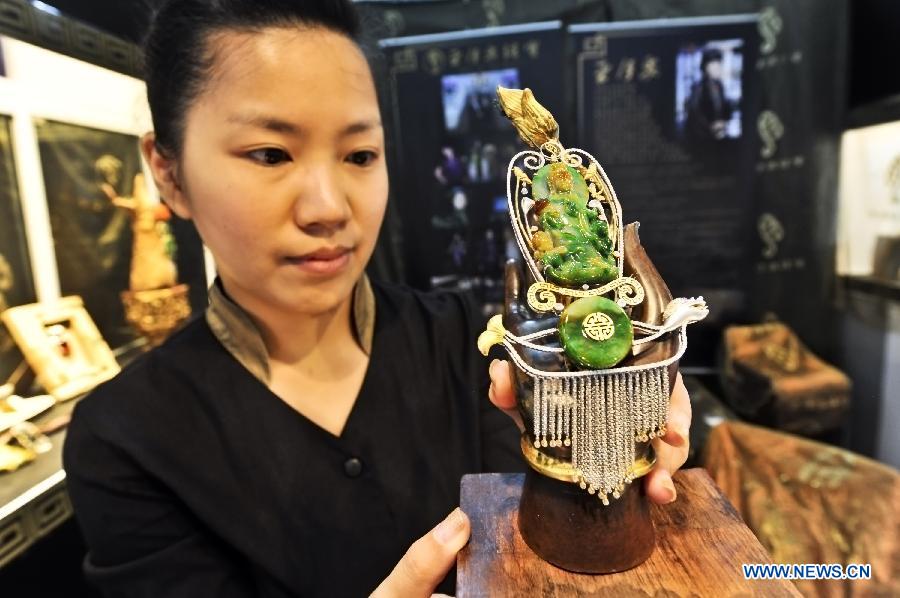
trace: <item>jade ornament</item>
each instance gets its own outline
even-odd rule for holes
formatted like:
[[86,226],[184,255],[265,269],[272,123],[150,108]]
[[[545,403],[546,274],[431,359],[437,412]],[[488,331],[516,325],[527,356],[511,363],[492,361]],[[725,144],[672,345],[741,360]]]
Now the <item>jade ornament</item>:
[[560,317],[559,334],[565,354],[580,366],[593,369],[602,369],[612,367],[627,356],[631,350],[633,338],[633,327],[630,319],[623,309],[615,302],[604,297],[582,297],[565,308]]
[[579,172],[572,167],[557,162],[543,167],[534,175],[533,188],[539,230],[534,233],[532,240],[536,260],[543,264],[543,270],[547,278],[558,284],[572,288],[584,285],[601,285],[616,279],[619,275],[615,259],[612,254],[612,241],[610,237],[608,223],[595,210],[588,208],[589,192],[585,180]]

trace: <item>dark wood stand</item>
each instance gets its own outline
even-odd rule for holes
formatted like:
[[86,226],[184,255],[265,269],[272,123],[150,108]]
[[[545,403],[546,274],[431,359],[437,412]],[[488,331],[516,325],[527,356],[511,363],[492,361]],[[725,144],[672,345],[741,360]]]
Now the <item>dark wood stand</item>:
[[[472,522],[471,542],[458,554],[457,598],[492,596],[692,596],[715,596],[719,598],[754,595],[779,596],[801,596],[790,582],[778,580],[744,580],[741,563],[771,563],[771,558],[704,470],[696,469],[680,472],[674,477],[679,499],[670,506],[650,506],[650,513],[656,529],[656,548],[645,562],[624,572],[607,575],[584,575],[560,569],[537,557],[522,538],[517,522],[519,506],[525,476],[521,474],[486,474],[465,476],[462,481],[461,506]],[[572,553],[585,546],[586,538],[571,538]]]
[[654,530],[647,500],[640,479],[626,486],[623,495],[605,507],[597,496],[586,492],[577,485],[552,479],[529,469],[525,475],[522,494],[518,512],[518,529],[525,543],[539,556],[556,566],[573,572],[594,574],[620,572],[634,567],[645,561],[653,551],[655,543]]

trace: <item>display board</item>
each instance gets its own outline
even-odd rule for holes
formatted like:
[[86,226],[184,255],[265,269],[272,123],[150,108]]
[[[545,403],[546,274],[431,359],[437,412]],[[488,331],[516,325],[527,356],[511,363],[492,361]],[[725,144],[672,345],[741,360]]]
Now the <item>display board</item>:
[[837,318],[831,299],[835,285],[834,253],[839,163],[839,143],[846,116],[849,4],[848,0],[821,0],[801,3],[790,0],[686,0],[676,3],[666,0],[606,0],[612,21],[738,13],[758,13],[759,57],[744,67],[758,72],[761,94],[760,113],[749,130],[758,137],[758,149],[755,160],[756,230],[751,240],[752,270],[746,273],[752,287],[751,320],[758,321],[770,312],[789,324],[817,354],[835,359],[840,327],[833,324]]
[[709,320],[700,326],[690,352],[710,360],[724,324],[747,317],[751,289],[748,283],[753,261],[751,252],[755,218],[754,167],[758,143],[754,128],[759,110],[759,82],[754,65],[759,51],[756,15],[733,16],[577,25],[569,29],[576,57],[577,146],[591,149],[610,177],[627,222],[640,221],[642,243],[675,296],[705,296],[711,309]]
[[385,38],[467,30],[561,20],[584,22],[607,21],[611,16],[607,0],[554,0],[550,2],[540,2],[533,0],[482,0],[478,2],[451,0],[433,0],[425,2],[411,2],[407,0],[357,0],[356,4],[367,31],[378,38]]
[[[563,19],[566,23],[621,22],[664,18],[709,17],[754,13],[759,15],[755,35],[760,50],[755,61],[744,61],[743,70],[755,72],[760,84],[760,109],[755,122],[750,122],[741,134],[757,137],[754,178],[756,209],[749,240],[750,270],[742,274],[752,288],[748,321],[759,321],[770,312],[791,325],[811,348],[821,355],[835,359],[839,327],[821,325],[837,317],[830,301],[835,284],[834,258],[840,135],[845,124],[847,88],[847,60],[850,13],[848,0],[821,0],[799,3],[792,0],[641,0],[563,0],[542,3],[525,0],[414,3],[382,0],[361,3],[368,29],[383,37],[512,24],[538,20]],[[391,248],[402,242],[393,222],[387,222],[383,238]],[[798,301],[797,297],[815,297],[815,301]],[[571,57],[560,68],[571,64]]]
[[[0,313],[10,307],[33,302],[36,298],[29,260],[29,255],[21,209],[11,138],[10,117],[0,114]],[[23,357],[5,327],[0,323],[0,384],[5,382],[14,369],[21,363]]]
[[394,156],[392,167],[392,200],[396,202],[401,222],[405,268],[409,283],[422,288],[474,289],[489,310],[496,310],[503,297],[502,271],[508,247],[514,247],[509,227],[505,191],[507,161],[523,147],[514,129],[495,104],[495,87],[530,87],[543,104],[554,113],[563,114],[564,98],[561,73],[563,33],[559,23],[555,22],[382,40],[391,82],[391,97],[388,113]]
[[39,120],[36,124],[45,189],[53,234],[61,294],[82,296],[86,308],[110,346],[118,347],[137,337],[125,320],[120,295],[128,286],[133,237],[129,212],[114,206],[102,187],[109,184],[120,197],[131,197],[133,193],[133,178],[142,170],[137,137],[64,123]]
[[[79,295],[109,345],[117,348],[137,337],[125,319],[120,293],[128,289],[133,237],[129,211],[114,206],[104,186],[120,197],[132,197],[134,176],[142,171],[137,137],[118,133],[40,119],[36,124],[44,181],[54,240],[61,294]],[[177,248],[178,280],[189,284],[192,309],[199,312],[206,307],[206,287],[202,244],[191,222],[174,219],[169,223]]]
[[786,0],[768,0],[759,7],[760,55],[754,66],[759,73],[763,101],[755,127],[760,143],[755,165],[758,208],[756,223],[753,303],[759,316],[770,311],[792,326],[802,340],[820,355],[832,360],[840,331],[834,306],[835,258],[840,137],[844,123],[847,93],[846,74],[849,13],[847,0],[825,0],[803,4]]

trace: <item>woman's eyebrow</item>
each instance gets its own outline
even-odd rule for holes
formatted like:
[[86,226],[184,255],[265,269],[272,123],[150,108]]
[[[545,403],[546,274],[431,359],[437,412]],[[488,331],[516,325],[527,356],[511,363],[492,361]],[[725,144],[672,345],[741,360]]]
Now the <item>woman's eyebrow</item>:
[[288,121],[273,117],[256,114],[236,114],[228,116],[228,122],[242,125],[246,125],[279,133],[283,133],[295,135],[300,134],[301,128],[297,125]]
[[339,134],[340,137],[346,137],[383,127],[381,121],[377,119],[372,119],[370,120],[365,120],[352,123],[345,127]]
[[[256,114],[236,114],[229,116],[228,121],[237,124],[250,126],[278,133],[298,135],[303,132],[302,127],[289,121],[274,117]],[[347,137],[382,127],[381,121],[377,119],[371,119],[354,122],[346,126],[338,133],[338,137]]]

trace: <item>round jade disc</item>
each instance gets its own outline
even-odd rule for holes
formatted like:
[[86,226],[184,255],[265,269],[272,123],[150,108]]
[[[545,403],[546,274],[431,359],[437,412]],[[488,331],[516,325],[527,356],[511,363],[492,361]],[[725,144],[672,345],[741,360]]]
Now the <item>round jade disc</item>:
[[584,368],[601,369],[612,367],[628,355],[632,348],[633,334],[632,324],[627,314],[613,301],[604,297],[584,297],[572,302],[560,315],[559,334],[565,354],[573,361]]

